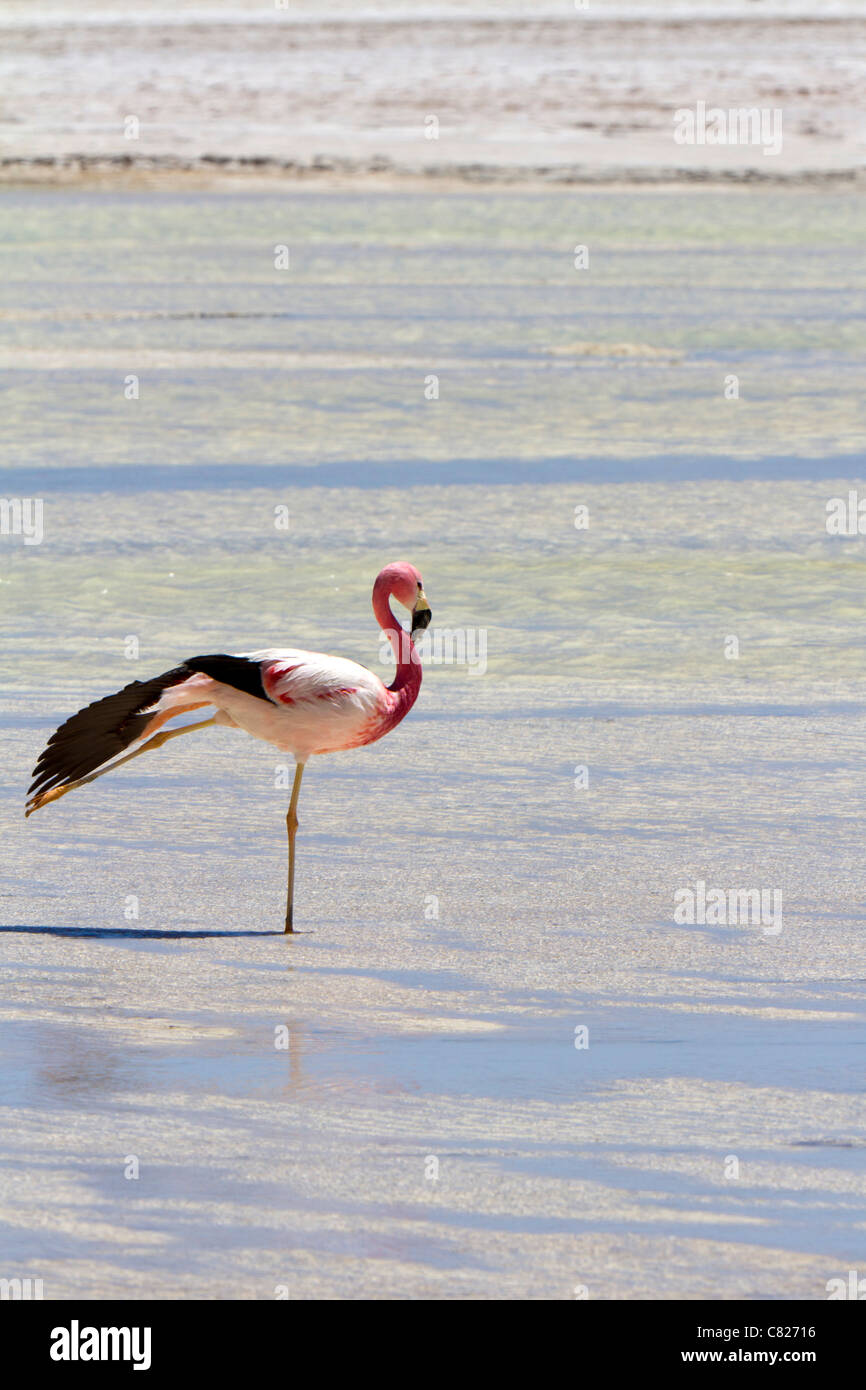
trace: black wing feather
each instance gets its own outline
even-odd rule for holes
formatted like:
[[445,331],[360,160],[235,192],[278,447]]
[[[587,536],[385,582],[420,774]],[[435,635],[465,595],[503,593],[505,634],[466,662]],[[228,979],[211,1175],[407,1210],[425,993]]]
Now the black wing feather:
[[52,736],[37,763],[28,795],[44,792],[87,775],[120,754],[141,736],[152,716],[143,713],[156,703],[164,690],[199,673],[267,701],[260,664],[247,658],[221,654],[213,654],[194,658],[171,670],[147,681],[134,681],[116,693],[93,703],[69,718]]
[[135,681],[116,693],[93,703],[69,718],[52,736],[34,768],[34,779],[27,795],[48,790],[64,782],[77,780],[121,753],[140,736],[150,717],[140,713],[155,703],[166,688],[189,678],[194,671],[186,664],[147,681]]

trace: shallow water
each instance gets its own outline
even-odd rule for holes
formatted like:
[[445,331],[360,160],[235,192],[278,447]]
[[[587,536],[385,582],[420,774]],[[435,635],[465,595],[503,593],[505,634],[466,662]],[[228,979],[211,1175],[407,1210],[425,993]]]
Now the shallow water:
[[[862,478],[865,240],[856,197],[790,193],[539,196],[159,195],[19,191],[0,201],[0,336],[3,496],[44,500],[44,539],[0,538],[7,765],[0,947],[4,960],[1,1274],[44,1277],[47,1295],[270,1297],[286,1281],[293,1296],[570,1297],[580,1283],[595,1297],[815,1297],[862,1258],[864,1113],[858,1051],[863,1014],[863,538],[827,535],[826,503]],[[280,938],[286,791],[274,785],[280,754],[224,730],[208,730],[22,821],[23,786],[46,735],[79,704],[198,652],[294,644],[344,653],[382,670],[368,590],[380,565],[401,554],[420,566],[439,630],[486,635],[485,666],[430,661],[417,709],[384,743],[311,766],[302,793],[296,939]],[[782,891],[784,929],[673,923],[674,892],[696,882]],[[573,269],[575,244],[590,246],[590,270]],[[290,245],[290,270],[273,269],[276,244]],[[138,1181],[123,1178],[127,1155],[142,1163]]]

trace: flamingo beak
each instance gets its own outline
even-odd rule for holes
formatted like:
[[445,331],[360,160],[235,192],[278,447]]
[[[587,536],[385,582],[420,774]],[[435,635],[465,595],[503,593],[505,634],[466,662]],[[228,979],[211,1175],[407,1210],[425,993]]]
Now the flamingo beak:
[[429,626],[432,616],[430,607],[422,588],[419,592],[415,606],[412,611],[411,636],[413,640]]

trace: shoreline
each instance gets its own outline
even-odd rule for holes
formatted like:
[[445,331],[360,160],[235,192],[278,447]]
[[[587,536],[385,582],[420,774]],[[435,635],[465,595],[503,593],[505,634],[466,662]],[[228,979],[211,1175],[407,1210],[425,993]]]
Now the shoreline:
[[735,190],[755,187],[811,190],[842,188],[859,192],[866,187],[866,168],[809,168],[775,171],[752,167],[716,169],[702,168],[569,164],[541,166],[466,163],[417,166],[399,164],[385,157],[357,160],[320,155],[307,162],[263,156],[207,155],[191,158],[173,155],[81,155],[0,157],[0,187],[108,188],[123,191],[230,191],[236,188],[266,190],[290,185],[292,190],[337,191],[364,188],[379,192],[456,192],[490,188],[499,191],[530,192],[572,188],[662,191],[694,188]]

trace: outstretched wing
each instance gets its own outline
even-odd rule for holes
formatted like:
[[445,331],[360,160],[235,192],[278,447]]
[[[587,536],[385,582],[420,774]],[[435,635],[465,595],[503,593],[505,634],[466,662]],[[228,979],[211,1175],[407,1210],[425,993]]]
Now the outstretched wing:
[[72,716],[52,735],[35,768],[28,796],[32,801],[59,786],[76,781],[109,762],[172,715],[208,702],[206,697],[186,703],[172,696],[171,709],[155,717],[154,712],[166,691],[183,685],[197,675],[205,675],[267,700],[262,684],[260,664],[242,657],[218,654],[194,658],[151,680],[132,682],[118,692],[93,703]]

